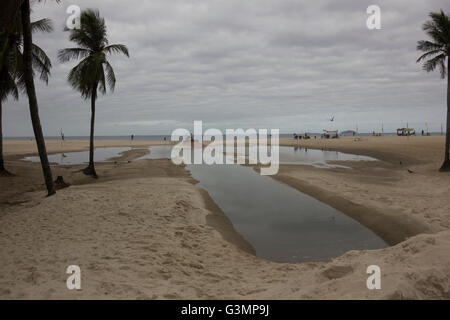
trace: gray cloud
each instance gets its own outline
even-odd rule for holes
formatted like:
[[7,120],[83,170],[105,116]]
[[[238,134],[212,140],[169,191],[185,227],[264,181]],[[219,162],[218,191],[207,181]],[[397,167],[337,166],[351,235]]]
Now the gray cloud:
[[[382,0],[376,2],[382,9],[382,30],[369,31],[366,27],[366,8],[374,1],[326,0],[307,1],[291,0],[172,0],[140,1],[76,0],[62,1],[59,5],[50,0],[34,6],[33,19],[48,17],[54,21],[56,31],[52,34],[35,36],[35,41],[48,52],[54,64],[50,85],[37,84],[41,118],[46,135],[57,135],[61,126],[67,135],[88,135],[90,105],[70,88],[66,80],[67,73],[75,63],[61,64],[56,61],[57,49],[73,46],[68,40],[68,34],[62,31],[67,15],[64,10],[72,3],[84,8],[98,8],[107,21],[110,43],[124,43],[130,48],[131,58],[111,57],[118,81],[115,92],[99,98],[97,112],[97,135],[167,134],[179,126],[191,127],[194,120],[203,120],[206,125],[220,128],[249,127],[280,128],[282,132],[319,131],[330,125],[326,118],[336,114],[336,128],[351,129],[357,124],[364,131],[380,130],[382,121],[386,130],[392,130],[407,123],[420,129],[427,120],[434,130],[439,130],[444,118],[446,86],[437,73],[426,74],[415,61],[419,54],[415,49],[417,40],[426,38],[421,29],[429,11],[449,10],[446,0]],[[4,129],[6,136],[33,135],[25,96],[18,102],[9,101],[5,104]]]

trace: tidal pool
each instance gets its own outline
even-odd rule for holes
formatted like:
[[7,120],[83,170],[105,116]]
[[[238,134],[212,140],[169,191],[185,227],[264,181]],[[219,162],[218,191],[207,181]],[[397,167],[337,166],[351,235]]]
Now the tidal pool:
[[[372,231],[363,225],[339,211],[291,187],[266,176],[262,176],[250,167],[233,164],[231,165],[187,165],[186,167],[195,179],[199,181],[198,186],[206,190],[230,220],[235,228],[254,248],[258,257],[279,262],[327,261],[350,250],[379,249],[389,245]],[[333,167],[326,161],[377,161],[373,158],[337,152],[289,147],[280,147],[280,164],[303,164],[324,167]],[[170,158],[172,146],[152,146],[148,154],[140,159]]]
[[[198,186],[206,190],[232,223],[234,227],[254,248],[258,257],[279,262],[327,261],[350,250],[379,249],[389,245],[368,228],[337,210],[289,186],[254,171],[252,167],[231,164],[229,165],[187,165],[186,169],[190,171],[193,177],[199,181]],[[376,161],[372,158],[336,152],[290,147],[280,147],[280,164],[303,164],[324,167],[334,166],[327,161]],[[49,155],[49,161],[64,165],[74,165],[88,162],[89,151]],[[151,146],[149,154],[142,156],[137,160],[171,158],[171,144],[161,146]],[[102,162],[132,148],[96,148],[95,153],[95,160]],[[39,161],[39,157],[26,157],[27,161]]]
[[[90,162],[89,161],[89,151],[84,151],[80,152],[73,152],[53,154],[48,155],[49,163],[56,163],[60,165],[76,165]],[[129,147],[109,147],[105,148],[95,148],[94,159],[97,162],[103,162],[111,158],[119,156],[124,152],[132,149]],[[22,160],[36,162],[40,161],[39,156],[34,156],[30,157],[26,157]]]
[[[295,164],[308,165],[325,168],[338,167],[345,167],[345,166],[329,163],[333,161],[377,161],[377,159],[371,157],[351,154],[334,151],[321,150],[286,146],[279,146],[279,152],[280,164]],[[140,159],[171,159],[171,151],[173,146],[169,145],[163,145],[161,146],[152,146],[150,149],[150,153],[139,158]],[[237,157],[248,157],[249,150],[247,148],[245,155],[241,154],[237,154]]]
[[199,181],[198,186],[206,190],[231,221],[234,227],[255,249],[257,256],[273,261],[282,262],[326,261],[339,256],[350,250],[377,249],[387,247],[387,243],[369,229],[341,212],[289,186],[279,182],[267,176],[262,176],[250,167],[238,165],[188,165],[187,168],[195,179]]

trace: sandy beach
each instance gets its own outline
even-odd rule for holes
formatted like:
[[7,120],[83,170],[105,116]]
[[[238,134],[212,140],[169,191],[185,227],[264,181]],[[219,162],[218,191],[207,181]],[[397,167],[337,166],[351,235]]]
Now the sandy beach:
[[[234,229],[227,217],[183,167],[176,166],[169,160],[135,160],[157,142],[147,141],[96,141],[96,147],[131,146],[135,148],[113,161],[97,164],[98,180],[85,176],[80,171],[84,166],[52,166],[54,178],[61,175],[71,186],[46,199],[40,164],[21,161],[24,155],[36,154],[34,141],[6,141],[4,147],[7,167],[15,176],[0,178],[0,299],[328,299],[450,299],[450,174],[437,172],[443,157],[443,136],[419,137],[348,137],[328,140],[316,139],[296,141],[289,139],[282,140],[281,144],[317,149],[333,150],[376,157],[379,161],[344,162],[349,168],[317,168],[301,165],[282,165],[275,178],[339,210],[370,228],[392,246],[381,250],[350,251],[332,261],[292,264],[271,262],[255,256],[253,248]],[[51,153],[88,150],[88,141],[67,141],[63,144],[49,140],[46,148]],[[82,277],[82,290],[69,291],[66,287],[66,268],[70,265],[80,265]],[[366,268],[371,265],[381,266],[382,290],[368,290]]]

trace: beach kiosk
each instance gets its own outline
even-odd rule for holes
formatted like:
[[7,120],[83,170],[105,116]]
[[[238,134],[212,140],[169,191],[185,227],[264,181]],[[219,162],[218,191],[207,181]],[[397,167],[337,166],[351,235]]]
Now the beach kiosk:
[[416,134],[414,129],[412,128],[401,128],[397,129],[397,136],[409,136],[414,135]]
[[331,139],[329,138],[334,139],[339,137],[338,132],[338,130],[323,130],[324,132],[322,136],[324,138],[329,139]]

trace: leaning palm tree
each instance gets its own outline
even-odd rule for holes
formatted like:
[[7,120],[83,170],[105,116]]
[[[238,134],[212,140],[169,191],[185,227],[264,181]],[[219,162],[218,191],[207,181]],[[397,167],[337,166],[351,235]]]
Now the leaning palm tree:
[[[444,162],[439,171],[450,171],[450,165],[449,149],[450,145],[450,81],[449,77],[450,73],[450,63],[449,59],[450,47],[450,19],[442,10],[438,13],[431,12],[428,16],[432,19],[424,23],[423,28],[426,34],[430,37],[432,41],[423,40],[418,42],[417,49],[418,50],[426,52],[418,58],[417,62],[427,59],[423,65],[423,69],[430,73],[438,67],[440,71],[441,78],[444,79],[447,75],[447,115],[446,130],[445,153],[445,157]],[[446,58],[447,60],[447,67],[446,64]]]
[[67,79],[74,89],[80,92],[83,98],[91,100],[90,144],[89,166],[82,171],[87,175],[91,175],[96,178],[97,176],[94,163],[94,131],[96,102],[98,90],[104,95],[106,92],[106,83],[112,92],[114,90],[116,79],[113,69],[107,59],[107,54],[118,53],[122,53],[129,57],[127,46],[120,44],[109,45],[107,35],[105,20],[101,18],[97,10],[87,9],[81,13],[79,29],[70,30],[70,40],[76,43],[79,47],[62,49],[58,53],[58,57],[61,62],[66,62],[72,60],[82,59],[70,72]]
[[[0,34],[0,126],[0,172],[4,175],[10,174],[5,170],[4,166],[2,150],[2,130],[1,126],[2,110],[2,103],[10,95],[17,100],[19,93],[18,87],[26,91],[25,75],[23,53],[23,30],[20,16],[16,16],[16,20],[14,26],[8,30],[4,29]],[[36,71],[40,74],[40,79],[47,83],[50,75],[51,64],[50,60],[43,50],[35,44],[31,44],[33,72]],[[31,23],[30,27],[33,33],[37,31],[46,32],[51,32],[53,29],[50,19],[42,19]]]
[[55,189],[51,171],[47,155],[44,136],[40,122],[36,92],[34,83],[33,70],[33,53],[32,30],[30,18],[30,0],[22,0],[20,8],[20,13],[23,37],[23,78],[29,102],[30,115],[39,155],[46,185],[48,194],[48,196],[55,194]]

